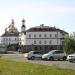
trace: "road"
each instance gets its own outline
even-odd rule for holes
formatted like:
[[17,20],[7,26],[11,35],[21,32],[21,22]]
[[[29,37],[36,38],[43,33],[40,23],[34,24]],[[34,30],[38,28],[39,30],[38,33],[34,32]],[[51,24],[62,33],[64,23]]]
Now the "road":
[[[8,59],[22,62],[28,62],[33,63],[46,65],[51,66],[53,66],[51,65],[56,66],[62,68],[72,69],[75,70],[75,63],[71,63],[67,61],[46,61],[38,59],[34,60],[27,60],[24,56],[24,54],[14,53],[12,54],[2,54],[2,59],[6,59],[4,58]],[[10,53],[11,53],[11,52],[10,51]]]

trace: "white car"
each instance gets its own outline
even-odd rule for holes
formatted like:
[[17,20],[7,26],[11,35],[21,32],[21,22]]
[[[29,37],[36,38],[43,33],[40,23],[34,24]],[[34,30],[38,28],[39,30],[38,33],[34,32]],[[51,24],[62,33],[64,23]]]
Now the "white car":
[[53,50],[49,52],[43,55],[42,54],[42,59],[50,60],[54,60],[55,59],[60,60],[61,59],[66,60],[66,53],[64,51],[60,50]]
[[71,62],[75,61],[75,53],[73,54],[71,54],[67,56],[67,60]]
[[30,59],[34,60],[36,58],[41,58],[42,56],[42,54],[38,51],[31,51],[29,52],[25,54],[24,53],[24,57],[25,57],[29,60]]

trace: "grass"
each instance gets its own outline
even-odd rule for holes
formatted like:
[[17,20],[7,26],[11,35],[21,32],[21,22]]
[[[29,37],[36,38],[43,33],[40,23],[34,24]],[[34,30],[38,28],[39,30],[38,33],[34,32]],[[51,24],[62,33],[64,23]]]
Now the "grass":
[[10,60],[0,59],[0,75],[75,75],[75,71],[74,70],[64,69],[58,68],[53,66],[49,66],[43,65],[35,64],[24,62],[18,62]]

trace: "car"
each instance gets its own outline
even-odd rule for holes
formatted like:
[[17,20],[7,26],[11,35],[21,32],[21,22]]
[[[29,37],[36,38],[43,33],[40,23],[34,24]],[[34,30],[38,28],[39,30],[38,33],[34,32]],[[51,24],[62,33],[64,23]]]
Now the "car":
[[7,53],[7,45],[3,44],[0,44],[0,54],[5,53]]
[[71,54],[70,53],[67,57],[67,60],[70,62],[74,62],[75,60],[75,53]]
[[52,50],[47,53],[42,55],[42,59],[49,60],[56,60],[54,59],[60,60],[61,59],[66,60],[66,53],[62,50]]
[[24,58],[25,56],[29,61],[30,59],[34,60],[36,58],[41,58],[42,56],[42,54],[38,51],[31,51],[29,52],[24,54]]

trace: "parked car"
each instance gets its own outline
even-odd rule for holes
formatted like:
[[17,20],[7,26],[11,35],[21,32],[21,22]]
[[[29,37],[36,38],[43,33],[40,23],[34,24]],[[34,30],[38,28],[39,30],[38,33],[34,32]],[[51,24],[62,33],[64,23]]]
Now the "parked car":
[[0,54],[5,53],[7,53],[7,45],[1,44],[0,45]]
[[29,60],[30,59],[34,60],[36,58],[41,58],[42,56],[42,54],[38,51],[31,51],[29,52],[25,54],[24,53],[24,57],[25,57]]
[[70,54],[67,56],[67,60],[70,62],[71,62],[75,61],[75,52],[74,54]]
[[50,60],[54,60],[55,59],[60,60],[61,59],[66,60],[66,53],[64,51],[60,50],[51,50],[51,51],[47,53],[42,55],[42,59]]

